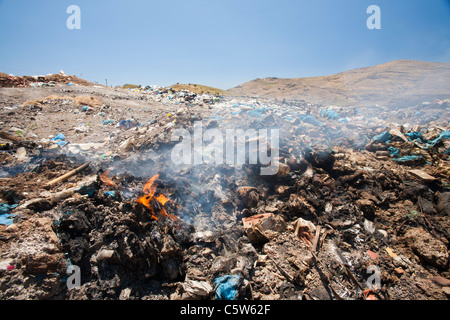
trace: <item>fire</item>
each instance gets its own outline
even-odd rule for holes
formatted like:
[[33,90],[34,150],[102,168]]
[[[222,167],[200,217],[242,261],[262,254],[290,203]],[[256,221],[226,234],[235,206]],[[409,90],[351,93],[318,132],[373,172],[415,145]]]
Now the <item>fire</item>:
[[167,197],[162,194],[160,195],[155,199],[164,206],[169,200]]
[[105,184],[108,186],[111,186],[116,187],[116,185],[108,176],[111,170],[108,170],[106,171],[100,175],[100,180]]
[[[158,195],[160,196],[155,197],[155,193],[158,185],[154,182],[161,176],[158,174],[150,179],[145,185],[143,190],[145,195],[139,198],[136,202],[140,203],[150,210],[153,219],[159,220],[155,213],[154,207],[158,207],[158,213],[166,216],[172,219],[172,220],[176,220],[176,217],[169,214],[165,211],[164,206],[170,200],[163,194]],[[155,200],[157,202],[156,206],[152,206]]]
[[150,179],[145,185],[143,190],[145,194],[150,194],[153,196],[156,190],[157,186],[158,185],[154,185],[154,183],[158,178],[159,180],[160,175],[158,174]]

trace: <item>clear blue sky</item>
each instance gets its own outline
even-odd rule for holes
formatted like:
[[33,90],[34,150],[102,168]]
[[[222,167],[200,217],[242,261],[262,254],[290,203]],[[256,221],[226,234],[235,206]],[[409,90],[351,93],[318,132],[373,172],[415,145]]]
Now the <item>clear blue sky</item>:
[[[93,1],[81,0],[0,0],[0,71],[20,75],[30,75],[56,73],[60,70],[94,81],[116,85],[127,83],[169,85],[179,82],[204,84],[227,89],[255,78],[274,77],[302,77],[328,75],[354,68],[370,66],[398,59],[450,62],[450,0],[214,0],[97,0]],[[381,30],[369,30],[366,26],[368,6],[376,4],[381,8]],[[65,12],[72,3],[81,7],[81,30],[69,30],[65,25],[70,15]]]

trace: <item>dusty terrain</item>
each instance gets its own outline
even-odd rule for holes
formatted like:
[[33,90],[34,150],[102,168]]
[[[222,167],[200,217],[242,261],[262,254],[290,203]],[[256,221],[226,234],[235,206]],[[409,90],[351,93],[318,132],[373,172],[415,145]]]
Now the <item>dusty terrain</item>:
[[[449,109],[447,101],[426,101],[403,108],[332,107],[295,100],[256,99],[241,97],[219,97],[175,92],[162,88],[137,91],[91,86],[70,86],[66,83],[48,87],[0,88],[1,142],[0,197],[3,218],[13,214],[0,228],[0,299],[147,299],[151,300],[212,299],[273,300],[328,299],[421,299],[444,300],[449,298],[449,213]],[[280,129],[280,170],[273,176],[260,176],[261,164],[229,165],[222,164],[179,165],[172,163],[171,152],[178,142],[170,138],[176,128],[192,129],[195,121],[201,121],[205,129]],[[67,269],[77,265],[81,271],[81,287],[69,289]],[[78,168],[69,178],[63,176]]]
[[375,66],[347,71],[333,75],[320,77],[287,79],[275,78],[256,79],[243,84],[229,90],[232,94],[283,99],[302,99],[308,102],[322,104],[333,104],[347,106],[370,106],[377,105],[397,107],[402,106],[408,106],[434,99],[450,99],[450,64],[404,60],[398,60]]

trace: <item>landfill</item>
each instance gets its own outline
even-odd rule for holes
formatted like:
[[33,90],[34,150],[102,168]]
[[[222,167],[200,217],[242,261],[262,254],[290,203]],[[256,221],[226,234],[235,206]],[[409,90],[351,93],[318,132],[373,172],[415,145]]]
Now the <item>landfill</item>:
[[[306,101],[202,94],[158,86],[142,86],[132,89],[110,88],[89,84],[67,76],[17,78],[5,75],[0,93],[0,299],[69,300],[448,300],[450,293],[449,251],[450,232],[450,181],[449,168],[450,136],[450,101],[435,100],[400,108],[378,106],[368,107],[311,104]],[[272,175],[261,175],[262,161],[239,163],[173,163],[173,150],[181,140],[172,138],[179,129],[193,134],[198,125],[212,132],[274,130],[279,133],[278,147],[269,146],[279,169]],[[79,283],[73,282],[75,266],[79,272]],[[205,139],[199,145],[207,150],[210,142]],[[205,153],[204,160],[218,155]]]

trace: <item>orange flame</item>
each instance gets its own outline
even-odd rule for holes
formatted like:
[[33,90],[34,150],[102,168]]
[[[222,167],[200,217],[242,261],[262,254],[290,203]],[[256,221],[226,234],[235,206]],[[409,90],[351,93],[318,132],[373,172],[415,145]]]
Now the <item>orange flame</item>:
[[164,206],[169,200],[165,195],[162,194],[160,195],[155,199]]
[[111,170],[108,170],[106,171],[100,175],[100,180],[105,184],[109,186],[117,187],[116,186],[116,185],[108,176]]
[[176,217],[169,214],[165,211],[164,206],[169,200],[165,195],[161,194],[157,197],[154,196],[157,186],[155,182],[161,175],[156,175],[149,180],[145,185],[143,190],[145,195],[138,199],[137,202],[140,203],[149,209],[151,213],[153,219],[159,220],[154,211],[152,204],[153,200],[156,200],[161,206],[158,213],[164,215],[176,221]]
[[153,185],[156,180],[159,179],[160,175],[158,174],[150,179],[145,185],[143,190],[145,194],[149,194],[153,196],[156,190],[157,185]]

